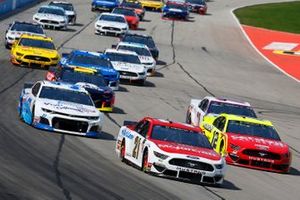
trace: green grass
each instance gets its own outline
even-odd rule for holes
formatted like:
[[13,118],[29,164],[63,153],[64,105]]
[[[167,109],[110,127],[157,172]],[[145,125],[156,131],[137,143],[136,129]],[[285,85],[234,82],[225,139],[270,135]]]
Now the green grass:
[[294,2],[278,3],[266,4],[251,6],[246,7],[235,10],[234,13],[239,20],[241,24],[265,28],[269,29],[294,33],[300,33],[300,1],[296,1]]

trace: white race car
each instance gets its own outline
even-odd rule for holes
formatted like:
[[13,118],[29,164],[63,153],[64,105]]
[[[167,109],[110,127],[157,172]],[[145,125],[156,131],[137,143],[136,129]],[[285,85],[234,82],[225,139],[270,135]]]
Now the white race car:
[[102,13],[99,17],[95,24],[95,34],[108,34],[121,35],[127,33],[129,28],[125,18],[124,15],[108,13]]
[[116,48],[116,49],[120,50],[124,50],[133,51],[137,53],[142,64],[144,64],[146,69],[147,69],[147,75],[151,75],[155,73],[156,63],[155,59],[153,58],[151,53],[149,49],[146,45],[138,43],[124,42],[119,42]]
[[15,22],[11,23],[6,31],[5,40],[5,46],[6,48],[10,48],[17,38],[18,40],[22,34],[35,35],[42,36],[46,36],[44,31],[41,25],[28,22],[14,21]]
[[33,15],[33,20],[44,27],[56,28],[63,29],[67,29],[68,21],[68,17],[64,9],[56,6],[43,6],[41,7],[40,7],[37,13]]
[[108,57],[114,68],[116,70],[120,73],[120,79],[126,79],[130,81],[134,81],[139,82],[143,85],[147,77],[146,70],[144,66],[141,62],[138,56],[135,52],[123,50],[109,49],[107,49],[104,54]]
[[230,100],[223,98],[218,98],[210,96],[208,96],[202,99],[192,99],[187,111],[186,118],[186,122],[195,126],[200,126],[202,122],[210,119],[211,118],[223,113],[230,114],[240,115],[243,116],[255,118],[257,117],[253,109],[249,103],[247,102],[241,102]]
[[135,165],[145,171],[159,176],[163,176],[178,179],[188,180],[199,183],[222,184],[226,169],[226,164],[224,158],[214,151],[206,137],[201,132],[199,127],[196,127],[186,124],[146,117],[137,123],[124,121],[124,126],[121,127],[117,138],[116,147],[116,151],[121,160],[129,162]]
[[73,4],[65,1],[52,1],[48,4],[51,6],[55,6],[60,7],[64,9],[68,18],[68,22],[71,26],[72,25],[76,24],[77,15],[73,5],[71,5]]
[[74,134],[92,137],[96,137],[101,131],[103,123],[103,114],[95,108],[93,101],[86,90],[79,86],[59,82],[39,81],[34,84],[25,84],[20,96],[20,100],[18,108],[20,118],[26,123],[40,129],[65,133]]

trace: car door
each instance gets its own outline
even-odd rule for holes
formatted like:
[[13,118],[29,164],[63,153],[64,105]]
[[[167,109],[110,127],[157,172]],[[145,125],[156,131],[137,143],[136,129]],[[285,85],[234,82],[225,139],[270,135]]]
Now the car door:
[[147,120],[143,120],[139,122],[134,129],[134,133],[133,138],[130,142],[132,144],[129,144],[130,147],[127,152],[131,155],[128,159],[130,161],[138,166],[142,167],[141,166],[143,154],[144,145],[146,141],[146,136],[149,130],[150,126],[150,122]]
[[218,117],[214,120],[213,125],[214,128],[213,128],[211,136],[213,137],[210,140],[212,146],[215,150],[219,150],[216,148],[219,147],[220,143],[220,141],[222,134],[223,131],[226,123],[226,118],[223,116],[219,116],[221,117]]
[[23,100],[22,111],[22,116],[25,122],[29,124],[32,124],[34,116],[34,106],[36,98],[41,88],[41,84],[42,83],[38,82],[31,88],[31,90],[25,97],[24,95],[22,102]]

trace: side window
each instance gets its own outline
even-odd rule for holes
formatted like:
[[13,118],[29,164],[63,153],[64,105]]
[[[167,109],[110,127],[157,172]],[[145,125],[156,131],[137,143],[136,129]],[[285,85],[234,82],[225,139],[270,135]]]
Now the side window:
[[213,123],[213,125],[217,128],[222,131],[224,128],[226,120],[225,117],[220,117],[216,119]]
[[36,83],[32,88],[32,93],[34,96],[38,96],[37,95],[39,91],[41,86],[41,83]]
[[199,106],[199,108],[203,111],[205,111],[208,105],[208,101],[209,100],[205,99],[203,100],[202,100]]
[[219,124],[222,119],[222,117],[218,117],[220,118],[216,118],[213,123],[213,127],[214,125],[217,129],[219,126]]
[[139,122],[135,128],[135,131],[141,135],[141,136],[146,137],[146,135],[148,131],[150,126],[150,122],[146,120],[144,121]]
[[144,123],[144,121],[142,121],[138,122],[138,123],[135,127],[134,131],[139,133],[140,132],[142,127]]

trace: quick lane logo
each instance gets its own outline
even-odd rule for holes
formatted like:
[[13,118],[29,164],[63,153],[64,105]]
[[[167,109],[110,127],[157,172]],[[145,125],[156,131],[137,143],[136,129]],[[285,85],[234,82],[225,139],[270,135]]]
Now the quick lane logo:
[[133,139],[134,135],[133,137],[133,134],[129,133],[131,132],[126,129],[123,129],[121,133],[122,133],[123,136],[129,139]]

